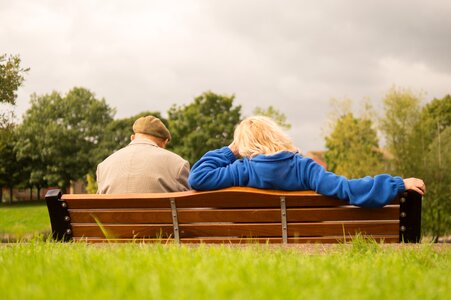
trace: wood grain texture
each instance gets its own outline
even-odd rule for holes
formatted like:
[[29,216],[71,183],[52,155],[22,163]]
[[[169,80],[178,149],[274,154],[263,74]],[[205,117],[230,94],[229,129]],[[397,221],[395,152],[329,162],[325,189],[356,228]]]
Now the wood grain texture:
[[[358,233],[374,235],[383,234],[393,235],[399,232],[399,221],[381,221],[377,222],[365,221],[347,221],[345,222],[298,223],[290,223],[288,226],[288,236],[293,237],[326,236],[354,235]],[[196,223],[180,225],[180,238],[208,237],[281,237],[282,233],[281,225],[277,223],[248,223],[244,224],[234,223]],[[169,237],[173,235],[173,230],[171,225],[167,224],[105,224],[101,226],[97,224],[87,223],[88,224],[72,223],[72,231],[74,237],[103,237],[116,238]]]
[[[329,208],[295,208],[287,209],[287,222],[324,221],[369,220],[399,220],[399,206],[388,206],[381,209],[370,209],[343,207]],[[90,223],[98,221],[102,223],[129,223],[144,224],[165,223],[172,224],[171,209],[69,209],[73,223]],[[280,208],[271,209],[263,208],[261,209],[178,209],[177,213],[178,215],[179,223],[206,222],[234,222],[238,223],[261,222],[281,222],[281,212]]]

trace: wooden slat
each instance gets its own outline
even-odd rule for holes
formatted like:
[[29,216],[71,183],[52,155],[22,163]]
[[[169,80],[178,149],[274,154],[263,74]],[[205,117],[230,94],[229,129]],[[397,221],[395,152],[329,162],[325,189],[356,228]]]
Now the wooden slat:
[[281,192],[277,194],[268,194],[230,193],[225,192],[212,195],[208,194],[200,194],[195,197],[184,199],[176,199],[178,209],[179,208],[199,208],[204,207],[227,208],[245,208],[249,207],[256,208],[276,208],[280,207],[280,196],[286,196],[286,207],[309,207],[314,206],[318,207],[323,206],[339,206],[346,205],[347,203],[334,198],[323,196],[312,192],[303,194],[303,197],[295,197],[292,194]]
[[119,200],[127,198],[128,199],[153,199],[168,198],[172,197],[180,199],[198,197],[198,195],[207,195],[213,197],[218,197],[218,195],[238,195],[242,194],[249,195],[256,195],[265,199],[276,198],[282,195],[288,198],[300,196],[322,196],[313,191],[285,191],[277,190],[261,189],[246,187],[231,187],[225,189],[205,191],[196,191],[192,190],[183,192],[161,193],[146,193],[124,194],[66,194],[62,195],[62,200],[81,199],[98,199]]
[[[190,198],[176,199],[177,208],[198,208],[209,207],[222,208],[271,207],[280,207],[280,198],[276,197],[269,197],[266,200],[254,195],[233,195],[221,196],[216,198],[212,198],[208,195],[200,195]],[[93,197],[89,199],[65,199],[69,208],[73,209],[82,208],[170,208],[169,198],[151,199],[106,199]],[[295,198],[289,199],[286,203],[287,207],[330,207],[346,205],[347,202],[323,196],[306,196],[302,198]]]
[[275,207],[280,207],[280,196],[285,197],[287,207],[335,207],[348,205],[348,202],[332,197],[321,195],[313,191],[283,191],[265,190],[246,188],[228,188],[220,191],[198,192],[187,197],[176,198],[178,208],[210,207],[221,208],[240,208],[251,207],[255,208],[260,207],[264,208]]
[[[288,236],[321,236],[350,234],[354,234],[359,231],[363,233],[372,234],[398,234],[399,230],[398,221],[364,222],[354,222],[347,222],[297,223],[290,223],[288,226]],[[187,224],[180,226],[180,234],[181,238],[188,237],[225,236],[250,237],[279,237],[282,233],[280,224],[269,223],[255,224]]]
[[[394,235],[399,233],[399,221],[380,221],[376,222],[354,221],[346,221],[344,222],[299,223],[290,223],[288,226],[288,235],[292,237],[315,236],[336,236],[352,234],[359,232],[369,234],[385,234]],[[198,224],[185,224],[180,226],[180,238],[203,237],[211,236],[216,237],[226,236],[245,237],[277,237],[281,236],[281,225],[276,223],[225,224],[211,223],[202,223]],[[73,237],[103,237],[105,235],[102,229],[107,232],[109,237],[114,238],[164,237],[172,236],[172,226],[166,224],[114,225],[106,224],[101,227],[96,224],[88,224],[72,223]]]
[[[388,206],[381,209],[367,209],[351,207],[321,208],[291,208],[287,210],[287,216],[288,222],[326,221],[367,220],[399,220],[399,206]],[[172,224],[172,219],[170,209],[79,209],[70,209],[71,220],[75,223],[91,223],[96,222],[95,217],[101,224],[110,223],[119,223],[153,224],[165,223]],[[280,209],[179,209],[178,214],[179,223],[206,222],[235,222],[244,223],[267,222],[281,222],[281,213]]]
[[235,187],[226,189],[213,191],[206,191],[200,192],[192,191],[169,193],[124,194],[110,194],[106,195],[88,194],[76,195],[66,194],[62,196],[62,200],[66,201],[69,208],[73,209],[78,208],[166,208],[170,207],[169,200],[172,197],[176,198],[178,208],[209,207],[223,208],[232,207],[238,208],[245,207],[280,207],[280,196],[284,196],[287,202],[287,207],[336,206],[346,205],[347,203],[332,197],[323,196],[312,191],[286,191],[264,190],[251,188]]
[[[79,209],[70,210],[72,222],[77,223],[91,223],[96,222],[95,217],[101,224],[115,223],[119,224],[124,223],[146,224],[159,223],[168,223],[172,224],[171,210],[141,209],[104,209],[100,210],[92,209],[83,210]],[[280,222],[281,209],[211,209],[207,210],[201,209],[180,209],[177,211],[179,223],[206,222]]]
[[359,220],[399,220],[399,206],[392,205],[382,208],[374,209],[351,207],[321,208],[292,208],[287,210],[287,216],[288,222],[322,221],[336,221]]
[[281,222],[281,213],[280,209],[219,209],[207,210],[185,209],[178,209],[179,224],[183,224],[197,222],[230,222],[247,223],[270,222]]
[[[181,243],[194,244],[206,243],[211,244],[246,244],[263,243],[278,244],[282,243],[282,238],[220,238],[214,237],[212,238],[184,238],[180,240]],[[80,238],[78,237],[73,240],[78,242],[99,243],[150,243],[171,244],[175,243],[175,240],[171,238],[163,239],[119,239],[92,238]],[[337,236],[333,237],[312,237],[288,238],[288,243],[293,244],[304,243],[339,243],[352,241],[353,237],[349,236],[345,237],[341,236]],[[377,242],[392,243],[399,243],[399,235],[374,235],[369,237]]]
[[64,197],[67,195],[63,195],[63,199],[66,202],[69,209],[91,209],[114,208],[170,208],[170,203],[169,198],[150,199],[142,198],[135,199],[135,198],[111,199],[96,197],[94,196],[104,196],[102,195],[92,195],[91,197],[81,198],[74,198]]
[[172,227],[172,218],[170,209],[70,209],[69,211],[71,219],[73,223],[96,223],[97,221],[103,224],[170,224]]
[[[66,201],[75,200],[79,199],[84,200],[102,199],[107,200],[118,200],[129,199],[133,200],[154,199],[167,199],[171,198],[182,199],[187,199],[199,197],[214,198],[220,197],[239,196],[245,195],[254,197],[255,196],[266,201],[272,199],[279,199],[280,195],[288,199],[296,198],[300,196],[303,198],[323,198],[336,199],[332,197],[323,196],[311,190],[303,191],[292,191],[270,190],[245,187],[231,187],[225,189],[206,191],[194,191],[192,190],[183,192],[161,193],[147,193],[125,194],[66,194],[62,195],[62,199]],[[404,195],[400,195],[391,202],[391,204],[399,204],[399,198]],[[340,203],[343,203],[339,200]]]
[[73,237],[96,237],[119,238],[136,238],[149,237],[154,238],[158,237],[165,238],[173,236],[173,229],[172,225],[162,224],[130,225],[102,225],[102,229],[99,225],[90,223],[89,224],[72,223],[72,231]]
[[306,236],[312,236],[349,235],[347,234],[354,235],[358,233],[373,235],[385,234],[386,235],[399,235],[399,221],[386,220],[384,221],[355,221],[333,222],[309,223],[292,223],[288,224],[288,232],[289,236],[299,237]]
[[[389,206],[381,209],[368,209],[349,207],[323,208],[291,208],[287,209],[287,218],[288,222],[325,221],[367,220],[399,220],[399,206]],[[243,223],[266,222],[281,222],[281,213],[280,209],[238,209],[196,210],[187,210],[179,209],[178,214],[180,223],[201,222],[234,222]]]

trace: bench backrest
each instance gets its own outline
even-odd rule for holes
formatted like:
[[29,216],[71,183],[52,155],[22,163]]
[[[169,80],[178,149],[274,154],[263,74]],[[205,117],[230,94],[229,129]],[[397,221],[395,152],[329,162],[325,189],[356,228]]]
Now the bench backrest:
[[86,194],[61,194],[60,190],[50,190],[46,197],[54,238],[61,241],[84,240],[91,242],[159,241],[165,243],[169,241],[189,243],[246,243],[250,242],[289,243],[304,243],[308,242],[333,243],[349,239],[358,234],[371,237],[378,241],[391,242],[418,242],[420,238],[421,206],[421,196],[414,192],[403,193],[385,207],[376,209],[358,208],[338,199],[321,195],[311,191],[279,191],[237,187],[220,190],[200,192],[193,191],[170,193],[126,194],[108,195]]

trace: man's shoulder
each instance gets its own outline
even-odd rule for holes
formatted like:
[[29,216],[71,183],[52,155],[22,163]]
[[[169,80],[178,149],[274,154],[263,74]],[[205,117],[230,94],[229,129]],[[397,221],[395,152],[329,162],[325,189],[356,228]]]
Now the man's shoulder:
[[127,146],[122,148],[121,148],[115,151],[105,158],[104,157],[103,161],[98,164],[98,168],[99,167],[106,164],[110,161],[113,161],[118,158],[117,157],[121,156],[121,153],[128,150],[126,150]]
[[163,153],[174,160],[179,161],[184,163],[188,161],[186,160],[182,157],[176,153],[171,151],[171,150],[164,149],[162,148],[158,148],[163,151],[161,152]]
[[117,150],[116,150],[112,153],[106,158],[104,159],[106,160],[119,156],[122,154],[130,151],[130,149],[129,145],[128,145],[124,147]]
[[164,157],[169,160],[176,163],[183,164],[187,162],[187,161],[179,155],[169,150],[162,148],[157,147],[150,144],[130,144],[118,150],[113,153],[109,156],[100,164],[109,162],[112,163],[126,159],[129,157],[136,157],[136,155],[149,158],[156,157]]
[[[142,144],[130,144],[130,145],[126,147],[121,149],[123,154],[123,155],[127,155],[128,152],[133,152],[137,151],[142,154],[146,153],[151,157],[159,157],[163,156],[169,160],[176,163],[183,164],[187,162],[185,159],[176,153],[170,150],[153,145],[149,143],[144,143]],[[134,147],[134,146],[138,146],[139,147]]]

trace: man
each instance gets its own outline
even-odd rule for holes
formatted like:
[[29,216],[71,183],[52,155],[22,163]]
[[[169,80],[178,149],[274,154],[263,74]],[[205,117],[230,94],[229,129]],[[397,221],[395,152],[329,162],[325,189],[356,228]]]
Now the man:
[[188,162],[176,154],[165,149],[166,145],[171,139],[171,134],[160,119],[150,115],[136,120],[133,126],[134,133],[131,137],[131,143],[127,146],[117,151],[108,157],[101,163],[97,166],[97,174],[98,194],[138,193],[157,192],[167,192],[184,191],[189,189],[188,176],[190,167]]

